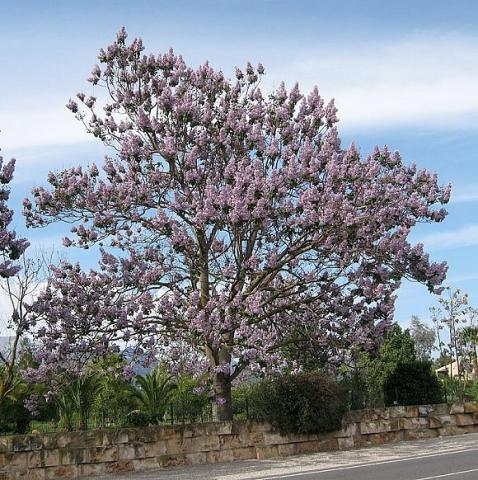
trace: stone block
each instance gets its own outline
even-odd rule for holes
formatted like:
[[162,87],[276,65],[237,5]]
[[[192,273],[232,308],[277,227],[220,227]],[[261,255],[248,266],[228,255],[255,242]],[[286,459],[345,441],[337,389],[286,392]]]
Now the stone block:
[[364,421],[360,423],[360,434],[368,434],[383,433],[387,432],[400,430],[401,426],[400,423],[402,419],[396,418],[388,420],[383,420],[364,422]]
[[[379,433],[371,434],[364,436],[360,439],[360,445],[375,445],[373,446],[382,445],[388,443],[395,443],[401,441],[403,438],[403,431],[391,431],[389,432],[383,432]],[[361,442],[365,441],[365,443]]]
[[390,418],[401,418],[406,416],[406,407],[404,406],[392,406],[394,407],[389,407],[389,414]]
[[284,444],[278,445],[278,452],[281,457],[296,455],[300,449],[301,443],[294,443],[290,444]]
[[118,460],[132,460],[136,458],[136,453],[135,449],[133,445],[125,444],[121,444],[119,445],[118,446]]
[[206,452],[206,459],[207,463],[208,463],[231,462],[235,460],[234,454],[234,450],[225,450],[221,451],[212,451]]
[[455,415],[456,425],[459,426],[463,426],[474,425],[475,421],[472,414],[457,414]]
[[78,472],[80,476],[86,476],[84,477],[102,475],[106,473],[106,464],[102,463],[94,463],[88,464],[90,463],[86,463],[78,466]]
[[[83,448],[64,448],[59,450],[60,454],[60,464],[63,465],[88,463],[91,461],[89,451],[91,449]],[[96,448],[101,448],[100,446]]]
[[427,417],[433,410],[433,406],[431,405],[419,405],[418,408],[419,417]]
[[104,466],[105,470],[105,473],[119,473],[133,471],[134,467],[132,461],[128,460],[118,460],[118,461],[105,464]]
[[477,413],[478,411],[478,402],[465,402],[464,407],[464,412],[467,413]]
[[347,425],[346,425],[340,430],[334,433],[334,437],[338,438],[347,437],[351,437],[357,434],[357,423],[351,423]]
[[256,432],[260,433],[267,432],[273,431],[272,430],[271,426],[267,423],[263,422],[247,422],[247,425],[250,432]]
[[26,475],[25,480],[45,480],[46,476],[45,470],[41,468],[37,469],[29,469]]
[[12,451],[12,442],[13,438],[10,436],[6,436],[4,437],[0,437],[0,453],[6,453]]
[[455,416],[447,415],[439,415],[431,414],[428,418],[428,424],[429,428],[433,429],[435,428],[439,428],[450,425],[455,425],[456,423],[456,418]]
[[301,439],[295,439],[294,437],[296,436],[291,436],[292,438],[289,438],[291,437],[284,435],[279,434],[281,433],[272,433],[266,432],[262,434],[264,446],[265,445],[273,445],[284,444],[288,443],[292,441],[293,442],[301,441]]
[[412,417],[408,418],[404,418],[400,419],[400,423],[401,429],[408,430],[410,430],[428,428],[428,418],[424,417]]
[[4,454],[5,465],[11,469],[15,469],[16,470],[22,468],[28,468],[28,461],[30,452],[26,451],[24,452],[12,452]]
[[165,440],[173,438],[179,438],[181,437],[181,433],[179,429],[173,426],[164,426],[159,430],[158,435],[158,439],[163,440]]
[[104,463],[116,461],[119,459],[118,446],[107,446],[105,447],[93,447],[88,449],[88,463]]
[[175,455],[184,453],[183,450],[183,444],[179,438],[170,438],[166,440],[165,439],[167,453],[171,455]]
[[247,441],[247,437],[237,434],[232,434],[230,435],[223,435],[219,436],[219,444],[221,450],[240,448],[249,445],[249,442]]
[[464,412],[464,405],[462,404],[453,404],[450,408],[450,414],[463,414]]
[[256,447],[256,458],[259,459],[265,459],[276,458],[280,457],[279,450],[277,445],[273,445],[269,446],[260,446]]
[[449,415],[450,411],[450,408],[448,404],[444,403],[442,404],[434,404],[432,405],[433,409],[432,413],[438,415]]
[[329,438],[325,438],[318,440],[317,444],[318,448],[317,452],[336,450],[338,449],[338,439],[334,437],[327,437]]
[[53,450],[44,450],[41,452],[42,456],[42,465],[46,467],[55,466],[61,465],[60,464],[60,451],[59,449],[55,449]]
[[414,417],[418,417],[419,415],[419,410],[418,406],[406,406],[405,409],[405,417],[409,418]]
[[162,428],[158,426],[151,426],[149,427],[145,427],[133,429],[128,430],[127,434],[128,436],[128,443],[149,443],[156,442],[161,436],[162,432]]
[[306,454],[319,452],[323,451],[327,451],[326,445],[321,445],[321,442],[317,441],[305,441],[307,442],[296,443],[295,446],[295,453],[298,454]]
[[128,431],[121,429],[115,429],[113,430],[105,430],[103,433],[102,442],[102,446],[115,445],[123,443],[129,443],[129,436]]
[[361,422],[365,422],[383,420],[388,420],[390,417],[390,413],[389,409],[385,408],[370,408],[372,409],[363,410],[362,417],[360,420]]
[[206,464],[207,462],[207,456],[206,452],[198,452],[196,453],[189,453],[185,454],[186,462],[186,464],[191,465],[202,464]]
[[[31,469],[35,469],[44,466],[42,460],[43,452],[39,451],[30,451],[32,452],[28,452],[28,468]],[[0,461],[0,466],[1,464],[1,459]]]
[[143,459],[138,459],[132,460],[133,470],[136,471],[143,471],[147,470],[156,469],[159,467],[159,462],[157,458],[141,458]]
[[166,468],[179,466],[187,464],[187,460],[185,456],[186,455],[181,454],[173,455],[169,454],[167,455],[163,455],[158,458],[159,465],[162,467]]
[[437,429],[439,436],[443,436],[460,435],[466,433],[465,427],[461,427],[456,425],[451,425],[440,428]]
[[192,452],[190,453],[198,452],[202,452],[215,450],[219,450],[220,446],[219,435],[214,434],[212,435],[207,435],[196,437],[189,439],[185,439],[184,442],[189,441],[187,443],[183,443],[182,447],[184,452]]
[[338,449],[340,450],[344,450],[353,449],[355,446],[355,442],[354,437],[339,437],[338,439],[337,437],[338,445]]
[[27,435],[17,435],[12,438],[11,449],[11,451],[16,452],[30,451],[32,449],[31,446],[31,437]]
[[253,459],[257,458],[256,450],[255,447],[244,447],[240,448],[236,448],[232,450],[234,458],[234,460],[242,460]]
[[52,449],[61,448],[67,446],[69,442],[69,438],[68,434],[53,433],[55,434],[44,434],[42,437],[43,449]]
[[158,442],[145,444],[144,447],[145,457],[156,457],[167,454],[168,452],[167,447],[167,443],[164,441],[156,441]]
[[[45,475],[45,480],[54,480],[63,478],[68,480],[77,478],[79,471],[78,467],[75,465],[66,465],[64,466],[60,466],[48,467],[44,469]],[[91,473],[87,473],[84,475],[90,475],[97,472],[96,471]],[[102,471],[97,473],[103,473]]]

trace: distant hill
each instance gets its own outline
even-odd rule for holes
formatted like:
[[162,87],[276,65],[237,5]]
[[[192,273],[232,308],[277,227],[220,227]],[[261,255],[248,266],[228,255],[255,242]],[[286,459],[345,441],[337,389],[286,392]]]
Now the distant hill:
[[0,336],[0,352],[5,353],[9,350],[9,344],[13,341],[13,337],[9,336]]

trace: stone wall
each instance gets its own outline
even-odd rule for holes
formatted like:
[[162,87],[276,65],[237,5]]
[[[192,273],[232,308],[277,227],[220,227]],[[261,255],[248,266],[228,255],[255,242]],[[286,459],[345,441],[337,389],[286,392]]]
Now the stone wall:
[[478,403],[466,403],[462,405],[441,405],[397,407],[349,412],[341,431],[318,435],[281,435],[266,424],[246,422],[200,424],[196,425],[151,427],[139,429],[121,429],[84,432],[9,436],[0,438],[0,480],[27,479],[32,480],[60,478],[73,479],[85,476],[117,472],[136,471],[172,466],[232,461],[243,459],[260,459],[323,451],[347,449],[365,446],[473,432],[478,432]]

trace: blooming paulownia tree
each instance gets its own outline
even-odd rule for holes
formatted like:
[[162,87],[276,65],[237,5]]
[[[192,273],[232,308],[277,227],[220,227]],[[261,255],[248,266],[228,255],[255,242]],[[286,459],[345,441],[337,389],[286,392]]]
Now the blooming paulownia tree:
[[[25,251],[29,245],[25,238],[17,238],[15,230],[10,228],[13,216],[13,212],[8,206],[10,191],[9,185],[12,180],[15,166],[15,159],[5,163],[0,155],[0,275],[3,288],[10,290],[11,286],[10,280],[14,279],[19,272],[21,267],[17,261]],[[12,391],[16,384],[15,379],[15,369],[20,340],[23,334],[28,330],[29,326],[25,319],[23,310],[25,306],[22,302],[12,301],[13,311],[11,316],[8,320],[8,325],[13,331],[11,342],[5,350],[0,352],[0,407],[6,398]],[[11,294],[8,299],[13,300]]]
[[[434,206],[448,202],[449,188],[438,187],[436,175],[402,163],[399,154],[376,148],[370,156],[362,158],[355,146],[342,150],[335,126],[337,119],[333,101],[326,105],[316,89],[304,96],[296,85],[288,92],[283,84],[269,96],[264,96],[258,86],[264,67],[237,69],[232,81],[207,63],[194,70],[172,51],[162,55],[145,55],[140,38],[128,45],[124,28],[114,43],[101,52],[89,80],[106,97],[102,100],[81,93],[67,105],[87,127],[88,131],[118,152],[113,158],[106,158],[102,166],[77,167],[48,175],[49,188],[36,188],[23,206],[29,226],[41,226],[58,221],[71,222],[74,237],[63,242],[86,248],[96,243],[102,247],[99,271],[83,272],[78,265],[64,264],[57,268],[49,290],[37,305],[37,313],[49,321],[44,331],[52,351],[102,351],[116,341],[137,341],[145,350],[161,347],[176,358],[188,345],[200,361],[205,358],[212,381],[219,419],[231,419],[231,383],[245,367],[260,370],[281,365],[280,349],[288,342],[313,342],[334,354],[336,346],[367,345],[387,326],[393,313],[394,293],[403,277],[415,279],[434,291],[444,278],[446,265],[431,263],[421,244],[412,246],[406,238],[416,222],[440,222],[447,212]],[[294,335],[305,330],[307,335]]]

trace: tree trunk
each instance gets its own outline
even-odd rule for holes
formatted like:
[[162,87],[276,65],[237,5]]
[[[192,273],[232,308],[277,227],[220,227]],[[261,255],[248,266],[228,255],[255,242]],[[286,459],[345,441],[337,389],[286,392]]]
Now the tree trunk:
[[214,375],[213,383],[215,396],[214,401],[214,416],[216,421],[233,421],[232,399],[231,384],[230,374],[218,373]]

